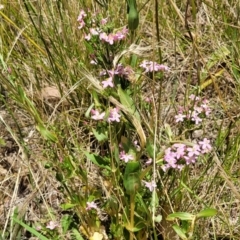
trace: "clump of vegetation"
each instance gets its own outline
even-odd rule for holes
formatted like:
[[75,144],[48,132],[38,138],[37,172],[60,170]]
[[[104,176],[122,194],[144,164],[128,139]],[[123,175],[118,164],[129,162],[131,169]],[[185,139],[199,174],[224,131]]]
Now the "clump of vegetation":
[[3,159],[0,163],[1,219],[1,239],[155,239],[238,239],[238,215],[233,213],[238,211],[239,190],[237,185],[239,152],[239,115],[237,111],[239,103],[239,80],[237,17],[239,13],[234,2],[183,1],[128,1],[120,3],[113,1],[76,1],[72,0],[43,3],[28,1],[22,3],[4,2],[0,11],[2,25],[1,80],[1,119],[0,153]]

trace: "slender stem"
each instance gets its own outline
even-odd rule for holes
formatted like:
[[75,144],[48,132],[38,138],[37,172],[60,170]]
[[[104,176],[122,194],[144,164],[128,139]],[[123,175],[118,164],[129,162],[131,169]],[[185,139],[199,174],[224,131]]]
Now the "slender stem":
[[134,236],[133,232],[134,224],[134,218],[135,202],[135,193],[134,193],[130,195],[130,227],[131,225],[130,230],[131,228],[130,235],[130,240],[133,240]]

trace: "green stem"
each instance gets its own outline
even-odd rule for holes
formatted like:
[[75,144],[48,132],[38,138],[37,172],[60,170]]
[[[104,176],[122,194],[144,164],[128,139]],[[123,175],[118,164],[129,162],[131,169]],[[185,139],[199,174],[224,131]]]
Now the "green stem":
[[130,227],[131,225],[130,230],[131,228],[130,235],[130,240],[133,240],[134,236],[133,232],[134,224],[134,219],[135,203],[135,194],[136,193],[130,195]]

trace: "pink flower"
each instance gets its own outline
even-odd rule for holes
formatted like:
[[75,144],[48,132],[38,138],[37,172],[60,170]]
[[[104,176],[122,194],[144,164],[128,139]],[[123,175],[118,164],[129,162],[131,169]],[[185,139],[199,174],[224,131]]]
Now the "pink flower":
[[124,161],[126,163],[130,161],[130,160],[134,160],[134,157],[130,154],[126,154],[125,151],[121,151],[120,154],[120,159]]
[[122,33],[125,35],[127,35],[129,31],[127,27],[125,25],[122,30]]
[[90,33],[86,35],[85,36],[85,40],[89,41],[91,38],[91,34]]
[[59,224],[55,221],[51,221],[47,224],[46,228],[48,228],[48,229],[52,230],[59,226]]
[[164,160],[165,160],[170,167],[175,168],[176,168],[177,159],[176,158],[176,153],[171,150],[173,149],[169,148],[165,150]]
[[188,165],[192,163],[195,163],[196,161],[196,155],[192,155],[194,156],[185,156],[184,158],[186,162],[187,166]]
[[101,40],[105,40],[103,41],[107,42],[108,38],[107,34],[105,32],[101,32],[103,33],[100,33],[99,38]]
[[110,110],[110,116],[109,114],[108,122],[112,122],[117,121],[115,122],[120,122],[120,119],[121,115],[119,114],[119,110],[116,108],[114,108]]
[[186,146],[185,144],[175,144],[174,143],[173,148],[177,149],[176,150],[175,154],[176,152],[176,158],[178,159],[182,158],[185,154]]
[[79,15],[77,19],[77,21],[81,22],[87,15],[84,10],[81,10]]
[[201,150],[198,144],[196,144],[192,147],[188,148],[187,147],[188,157],[199,156],[201,151]]
[[175,116],[175,121],[176,123],[181,122],[185,121],[184,120],[185,117],[186,119],[186,115],[179,113],[179,114]]
[[113,45],[115,40],[116,40],[115,35],[114,35],[111,33],[110,33],[105,41],[109,43],[111,45]]
[[148,189],[152,192],[157,186],[155,182],[155,181],[148,182],[146,181],[142,181]]
[[98,209],[97,204],[93,201],[91,202],[87,202],[87,206],[86,209],[87,211],[93,209]]
[[100,23],[101,25],[105,25],[107,22],[107,18],[102,18],[104,19],[101,19]]
[[84,10],[81,10],[79,15],[77,19],[78,23],[79,21],[80,27],[79,25],[78,29],[82,29],[85,25],[84,19],[87,15]]
[[95,120],[103,120],[104,116],[105,116],[105,112],[101,113],[100,114],[98,110],[93,110],[92,108],[91,112],[92,114],[91,118]]
[[202,122],[202,120],[198,115],[199,113],[195,111],[194,110],[191,114],[191,120],[195,122],[195,124],[200,124],[198,123]]
[[200,151],[203,153],[207,153],[211,151],[212,150],[212,146],[210,144],[210,140],[209,140],[206,138],[204,138],[203,141],[199,141],[199,145],[200,145],[202,150]]
[[189,99],[193,100],[191,101],[197,101],[201,99],[197,96],[193,94],[192,93],[189,97]]
[[85,25],[85,22],[83,21],[81,21],[79,22],[80,26],[79,24],[78,29],[82,29]]
[[125,35],[120,31],[118,31],[115,35],[115,39],[120,40],[125,39],[126,35]]
[[168,71],[171,69],[167,66],[162,64],[158,65],[157,66],[158,71]]
[[99,30],[94,28],[90,28],[90,30],[89,30],[91,34],[95,36],[99,35]]
[[113,80],[112,77],[107,78],[105,81],[102,81],[103,88],[107,88],[108,86],[113,88],[114,86]]

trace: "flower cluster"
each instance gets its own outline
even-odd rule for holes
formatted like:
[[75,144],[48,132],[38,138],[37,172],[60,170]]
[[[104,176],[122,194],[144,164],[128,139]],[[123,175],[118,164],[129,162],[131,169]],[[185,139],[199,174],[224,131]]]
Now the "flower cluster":
[[83,10],[81,10],[77,20],[79,22],[79,26],[78,29],[82,29],[85,25],[85,23],[84,19],[85,19],[87,15],[85,11]]
[[173,145],[165,150],[164,159],[164,164],[162,168],[165,172],[167,169],[172,168],[182,170],[182,169],[185,165],[186,164],[187,165],[195,163],[198,157],[203,154],[208,153],[211,151],[212,147],[209,140],[206,138],[204,138],[203,141],[200,141],[192,146],[189,146],[185,144],[181,143],[177,143]]
[[128,66],[126,67],[125,68],[122,64],[118,64],[115,69],[109,70],[104,70],[100,72],[100,76],[104,76],[106,75],[110,76],[103,81],[102,82],[103,88],[112,87],[110,88],[114,87],[114,77],[115,75],[123,78],[128,79],[129,75],[133,73],[133,72],[132,68]]
[[164,65],[160,64],[159,64],[156,62],[144,60],[140,65],[140,67],[141,67],[146,71],[144,71],[145,73],[152,72],[167,71],[171,70],[169,69],[170,68]]
[[[108,122],[120,122],[120,119],[121,115],[119,113],[119,109],[117,108],[113,108],[109,110],[111,111],[110,112],[109,115],[107,119]],[[96,110],[92,109],[91,112],[91,118],[94,120],[104,120],[105,114],[105,112],[100,113],[98,110]]]
[[82,29],[86,26],[88,27],[89,31],[86,35],[85,33],[85,40],[89,41],[93,38],[91,37],[97,36],[99,40],[107,43],[111,45],[112,45],[116,42],[118,42],[126,38],[126,37],[128,33],[128,30],[125,26],[123,29],[118,31],[114,33],[109,33],[109,34],[104,31],[104,26],[107,24],[108,20],[107,18],[103,18],[99,21],[96,20],[92,14],[91,19],[89,22],[85,21],[87,16],[87,15],[84,10],[81,10],[77,20],[79,23],[79,25],[78,29]]
[[211,112],[211,110],[209,106],[209,101],[205,99],[202,100],[200,97],[196,96],[193,94],[192,93],[189,97],[190,101],[191,99],[190,105],[184,108],[182,107],[179,108],[178,113],[175,117],[175,123],[182,122],[185,120],[189,120],[195,123],[196,124],[198,124],[203,121],[202,120],[203,117],[208,117]]

